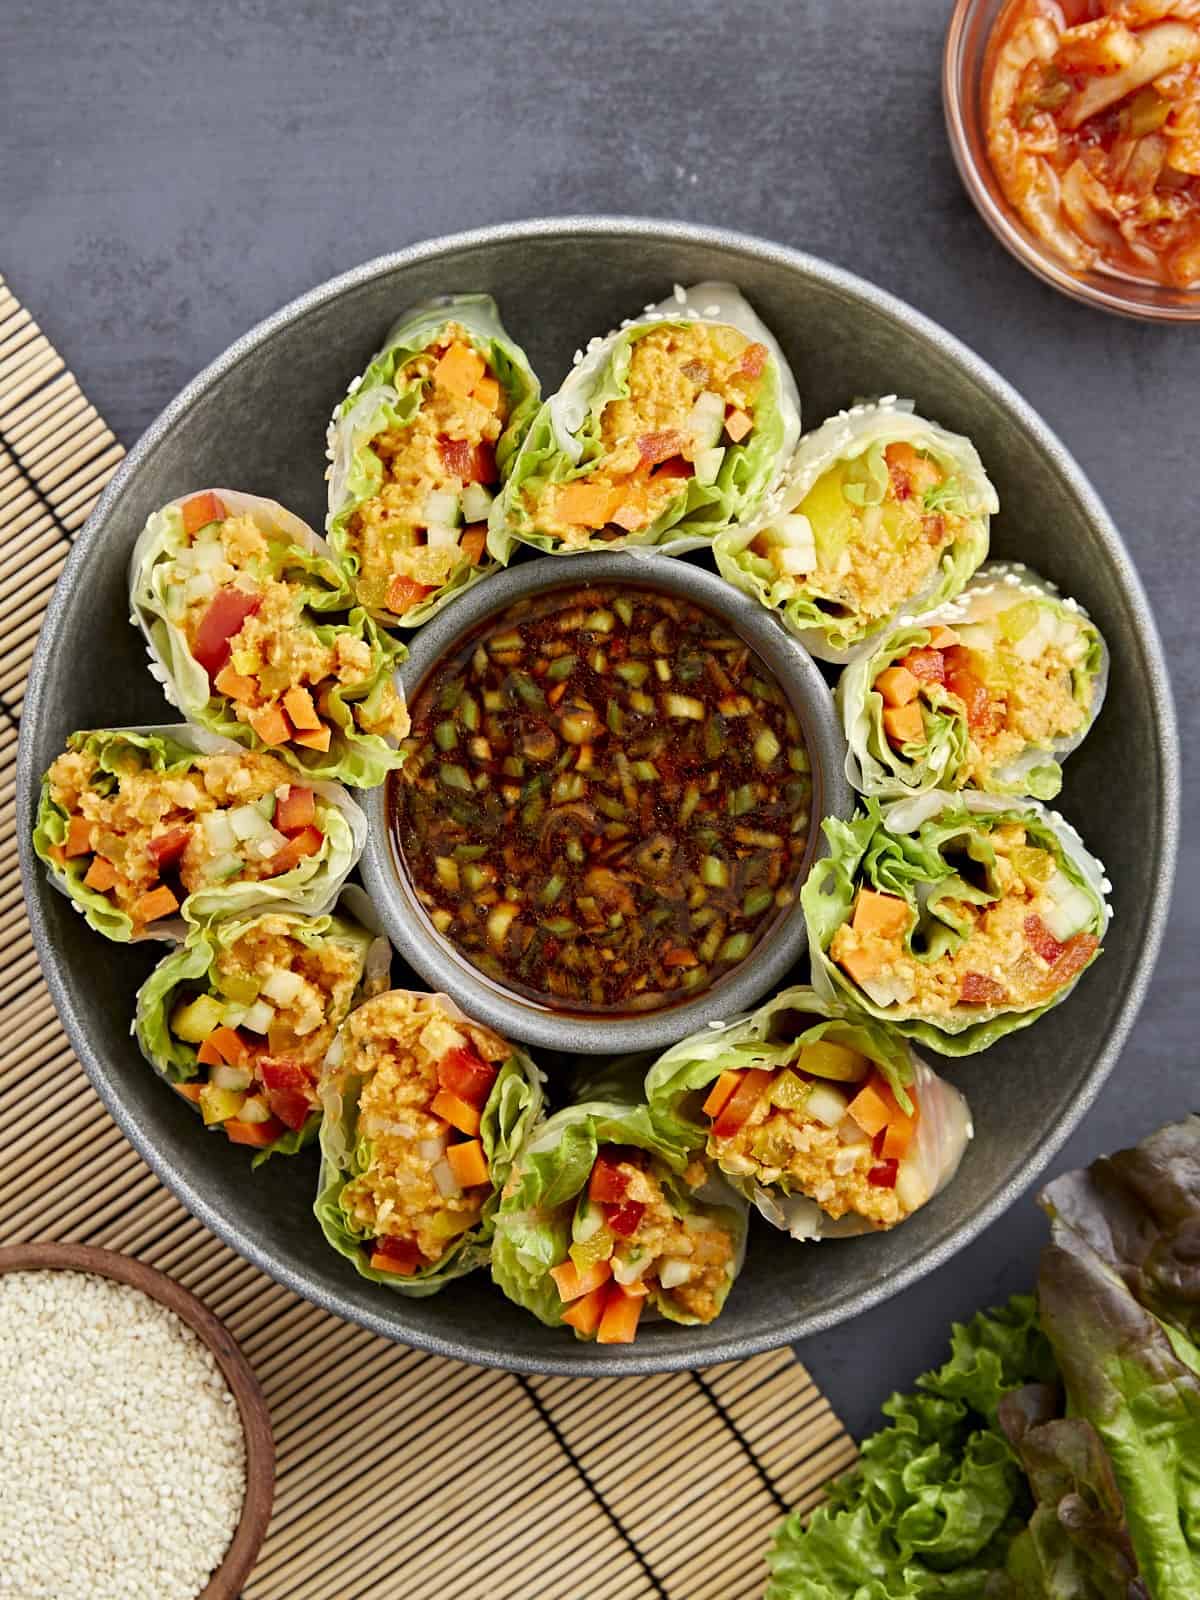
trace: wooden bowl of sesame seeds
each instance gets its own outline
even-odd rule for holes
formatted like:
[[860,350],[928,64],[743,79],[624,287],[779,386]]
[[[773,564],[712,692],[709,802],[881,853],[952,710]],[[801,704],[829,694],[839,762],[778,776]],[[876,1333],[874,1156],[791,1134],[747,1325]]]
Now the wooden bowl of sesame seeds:
[[[269,1415],[260,1385],[243,1353],[222,1323],[191,1293],[172,1278],[132,1257],[86,1245],[70,1243],[25,1243],[0,1248],[0,1278],[10,1273],[72,1272],[136,1290],[174,1315],[205,1347],[237,1407],[244,1443],[244,1496],[231,1539],[204,1586],[196,1591],[197,1600],[236,1600],[258,1556],[270,1518],[274,1494],[275,1450]],[[92,1311],[82,1309],[89,1339],[93,1336]],[[5,1377],[0,1363],[0,1382]]]

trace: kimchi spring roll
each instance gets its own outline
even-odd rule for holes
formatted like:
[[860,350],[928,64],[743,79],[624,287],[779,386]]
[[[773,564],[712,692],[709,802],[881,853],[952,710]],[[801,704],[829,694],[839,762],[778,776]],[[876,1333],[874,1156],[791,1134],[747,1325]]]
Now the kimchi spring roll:
[[506,562],[514,539],[555,554],[598,549],[656,547],[675,553],[710,542],[722,529],[742,525],[757,512],[768,489],[779,478],[799,435],[799,403],[794,378],[776,341],[737,289],[727,283],[704,283],[675,295],[605,338],[593,340],[559,390],[539,410],[491,516],[489,543],[495,557]]
[[914,414],[911,402],[890,398],[838,414],[800,442],[784,485],[754,527],[732,530],[717,541],[714,553],[723,576],[780,614],[787,627],[820,659],[844,663],[901,613],[937,605],[957,594],[987,555],[990,517],[999,502],[972,442]]
[[524,352],[509,336],[489,295],[446,296],[407,311],[389,331],[383,346],[335,412],[329,431],[329,506],[327,530],[332,549],[350,576],[359,604],[388,625],[415,626],[428,620],[451,598],[496,567],[485,558],[488,515],[536,409],[541,389]]
[[954,1176],[972,1132],[969,1110],[961,1093],[936,1075],[896,1034],[803,985],[785,990],[756,1011],[685,1039],[654,1063],[645,1082],[651,1117],[664,1133],[702,1150],[768,1221],[799,1239],[842,1236],[894,1227],[918,1210]]
[[321,622],[320,614],[347,608],[352,599],[326,545],[306,524],[273,501],[221,488],[174,501],[150,517],[131,561],[132,620],[143,628],[167,697],[194,723],[254,750],[271,750],[300,773],[362,787],[374,786],[403,761],[397,746],[408,730],[408,717],[394,670],[407,652],[358,608],[343,622]]
[[848,743],[847,776],[855,787],[867,795],[897,796],[941,789],[975,788],[986,792],[1052,798],[1061,789],[1061,760],[1082,741],[1101,709],[1108,677],[1108,653],[1099,631],[1074,600],[1060,598],[1054,587],[1022,566],[987,563],[958,598],[926,616],[903,620],[878,647],[853,660],[841,677],[836,694]]
[[644,1312],[688,1325],[709,1323],[719,1315],[745,1256],[747,1206],[718,1176],[701,1154],[688,1158],[681,1146],[656,1130],[645,1105],[591,1099],[563,1109],[547,1120],[518,1157],[497,1217],[492,1259],[493,1278],[506,1295],[550,1326],[568,1325],[578,1338],[605,1344],[632,1343]]
[[350,1260],[360,1275],[408,1295],[425,1296],[488,1261],[495,1209],[516,1154],[542,1113],[542,1077],[527,1055],[490,1030],[468,1021],[446,996],[395,990],[372,997],[350,1013],[327,1054],[318,1087],[324,1115],[320,1135],[322,1161],[315,1212],[328,1244]]
[[246,919],[228,918],[194,931],[184,946],[164,958],[137,993],[135,1034],[146,1060],[182,1097],[194,1104],[208,1130],[223,1132],[231,1142],[256,1148],[255,1164],[273,1153],[293,1154],[316,1136],[321,1114],[317,1090],[318,1072],[338,1026],[367,986],[385,984],[390,952],[387,942],[362,927],[343,903],[335,914],[316,918],[273,912]]
[[1026,1025],[1063,1000],[1098,954],[1109,919],[1107,877],[1068,822],[1034,801],[1008,801],[971,792],[956,794],[934,791],[881,809],[874,799],[853,823],[828,818],[824,825],[831,853],[814,867],[800,894],[809,932],[814,987],[822,996],[842,1000],[946,1055],[967,1055]]
[[329,909],[366,843],[366,819],[344,790],[334,783],[297,783],[296,774],[270,753],[250,751],[185,724],[171,727],[77,732],[45,774],[33,837],[34,849],[50,870],[52,883],[71,899],[96,931],[120,943],[149,937],[182,940],[190,923],[269,909],[319,915]]

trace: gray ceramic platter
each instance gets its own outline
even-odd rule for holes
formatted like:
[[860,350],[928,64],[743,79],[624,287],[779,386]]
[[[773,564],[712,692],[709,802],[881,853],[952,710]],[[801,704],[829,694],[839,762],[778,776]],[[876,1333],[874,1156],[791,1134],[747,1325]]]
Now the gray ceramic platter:
[[[842,1322],[941,1264],[998,1216],[1040,1172],[1079,1121],[1113,1067],[1143,996],[1164,927],[1178,832],[1177,750],[1167,673],[1145,596],[1117,532],[1088,482],[1046,424],[993,370],[929,320],[861,280],[811,257],[728,232],[648,221],[595,218],[507,225],[426,243],[362,266],[295,301],[236,343],[170,405],[124,462],[79,538],[53,598],[33,664],[23,713],[17,810],[30,921],[52,992],[74,1046],[113,1117],[158,1175],[205,1224],[252,1262],[303,1296],[378,1333],[449,1356],[520,1370],[595,1375],[666,1370],[740,1358]],[[971,1099],[977,1135],[952,1186],[893,1234],[803,1247],[756,1225],[745,1269],[720,1320],[706,1328],[648,1327],[628,1349],[581,1344],[512,1307],[478,1274],[427,1300],[410,1300],[366,1282],[324,1244],[310,1213],[315,1153],[251,1172],[245,1153],[202,1133],[190,1109],[148,1071],[128,1034],[135,991],[163,947],[120,948],[93,934],[38,870],[27,840],[41,774],[72,729],[166,720],[138,635],[127,623],[127,555],[149,512],[190,489],[221,483],[277,498],[318,527],[324,514],[324,433],[330,411],[400,309],[438,292],[489,290],[550,392],[585,341],[681,283],[713,278],[734,279],[781,341],[798,378],[807,428],[857,397],[894,392],[915,398],[919,410],[975,439],[1004,507],[994,524],[993,555],[1027,560],[1087,606],[1107,636],[1114,658],[1107,704],[1095,730],[1068,762],[1060,805],[1109,868],[1115,916],[1105,955],[1067,1002],[1031,1028],[947,1070]]]

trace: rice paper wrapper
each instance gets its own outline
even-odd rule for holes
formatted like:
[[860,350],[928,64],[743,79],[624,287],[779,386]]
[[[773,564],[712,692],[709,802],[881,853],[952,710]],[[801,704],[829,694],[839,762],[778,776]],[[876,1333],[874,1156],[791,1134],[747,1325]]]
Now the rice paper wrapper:
[[[687,1038],[660,1057],[646,1076],[646,1095],[653,1120],[663,1133],[694,1148],[707,1148],[709,1128],[700,1106],[721,1072],[791,1065],[804,1045],[826,1040],[864,1054],[888,1081],[904,1111],[912,1111],[911,1089],[921,1106],[916,1132],[904,1160],[906,1190],[924,1204],[955,1175],[972,1133],[970,1114],[962,1093],[937,1076],[907,1043],[888,1029],[836,999],[825,999],[807,984],[787,988],[755,1010]],[[876,1231],[869,1221],[852,1213],[832,1219],[813,1197],[722,1167],[719,1153],[710,1152],[727,1181],[775,1226],[801,1240],[841,1237]],[[786,1017],[787,1040],[772,1037]]]
[[[181,987],[205,983],[220,951],[233,945],[269,912],[252,917],[224,919],[192,929],[186,942],[162,960],[138,990],[132,1030],[144,1058],[160,1077],[172,1085],[191,1082],[200,1074],[196,1048],[172,1034],[168,1023]],[[353,949],[360,962],[359,982],[352,1004],[367,996],[380,975],[381,942],[390,960],[390,947],[352,914],[355,897],[347,890],[333,913],[313,918],[285,912],[286,934],[314,950],[331,941]],[[312,1113],[302,1129],[292,1129],[256,1153],[251,1164],[256,1167],[273,1154],[293,1154],[315,1140],[320,1122],[320,1112]]]
[[410,1297],[427,1297],[455,1279],[489,1263],[499,1196],[519,1155],[543,1116],[545,1077],[522,1049],[467,1017],[448,995],[388,990],[405,996],[411,1007],[440,1011],[448,1025],[469,1024],[508,1046],[509,1054],[498,1066],[497,1078],[482,1111],[480,1134],[493,1186],[477,1224],[451,1244],[440,1260],[408,1277],[372,1268],[366,1251],[374,1236],[361,1232],[339,1202],[346,1185],[366,1170],[370,1155],[370,1141],[358,1131],[358,1112],[364,1079],[356,1073],[343,1026],[328,1053],[322,1071],[320,1090],[324,1113],[320,1132],[321,1164],[314,1213],[329,1245],[350,1261],[361,1276]]
[[[940,605],[959,592],[988,554],[990,517],[1000,508],[996,492],[971,441],[915,414],[911,401],[888,396],[875,403],[856,405],[834,416],[801,440],[783,482],[751,525],[722,533],[713,550],[722,576],[777,613],[790,630],[816,658],[841,665],[882,637],[901,615]],[[884,618],[835,617],[819,608],[802,578],[779,575],[773,564],[749,547],[779,517],[796,513],[818,480],[839,462],[866,457],[876,464],[889,443],[904,441],[931,454],[950,476],[957,490],[951,508],[969,519],[964,533],[944,551],[931,577]]]
[[1083,629],[1088,653],[1072,675],[1076,700],[1087,709],[1085,719],[1073,733],[1042,745],[1031,745],[990,776],[984,792],[1052,799],[1061,787],[1061,761],[1082,743],[1103,706],[1109,675],[1109,653],[1104,638],[1075,600],[1061,597],[1056,586],[1020,564],[989,562],[982,566],[959,596],[925,615],[902,618],[878,644],[859,653],[841,675],[835,697],[847,739],[846,776],[859,792],[884,799],[968,787],[969,731],[962,716],[948,709],[926,710],[927,739],[923,752],[911,758],[892,746],[883,728],[883,698],[873,687],[881,671],[927,643],[934,624],[957,629],[983,623],[1018,606],[1034,605],[1039,619],[1027,637],[1035,642],[1055,626]]
[[[508,398],[509,416],[494,451],[502,485],[538,408],[540,384],[523,349],[508,334],[493,298],[486,294],[445,295],[406,311],[390,329],[380,350],[334,412],[328,431],[328,510],[326,528],[334,554],[352,588],[360,568],[348,527],[357,508],[380,492],[383,481],[382,467],[370,444],[377,435],[411,420],[419,408],[419,394],[410,386],[397,388],[396,371],[434,344],[450,321],[463,327],[497,376]],[[399,616],[382,607],[366,607],[371,615],[388,626],[415,627],[429,620],[456,596],[497,569],[495,559],[473,565],[465,556],[446,582],[416,607]]]
[[[747,1206],[713,1168],[704,1187],[691,1192],[681,1178],[689,1159],[686,1145],[656,1126],[645,1104],[596,1099],[565,1107],[546,1120],[516,1160],[497,1218],[492,1253],[492,1276],[505,1295],[549,1326],[561,1326],[564,1307],[549,1271],[568,1258],[574,1211],[602,1144],[628,1145],[649,1152],[660,1164],[657,1174],[673,1204],[683,1211],[700,1210],[720,1221],[735,1237],[735,1254],[721,1305],[743,1264],[747,1229]],[[652,1310],[665,1319],[681,1323],[695,1322],[656,1288],[649,1293]]]
[[[954,1006],[935,1022],[896,1002],[883,1004],[869,996],[827,954],[835,932],[851,917],[856,894],[861,885],[903,898],[916,914],[933,954],[953,948],[959,936],[935,892],[941,883],[956,897],[986,903],[991,897],[952,874],[940,851],[946,844],[968,841],[975,860],[985,861],[990,850],[986,837],[992,826],[1009,822],[1023,825],[1033,846],[1049,850],[1067,881],[1086,897],[1092,909],[1084,930],[1103,941],[1111,916],[1111,886],[1101,862],[1089,852],[1075,829],[1062,816],[1039,803],[965,791],[955,794],[937,790],[882,807],[872,799],[850,823],[828,818],[823,825],[830,850],[815,865],[800,894],[808,926],[813,986],[820,996],[853,1006],[943,1055],[958,1056],[976,1053],[1011,1032],[1026,1027],[1068,996],[1087,967],[1047,1001],[1024,1009],[978,1004]],[[1102,953],[1098,947],[1087,966]]]
[[[51,884],[70,899],[94,930],[117,942],[184,941],[193,927],[218,917],[246,916],[272,909],[319,917],[332,907],[348,874],[357,863],[367,840],[366,818],[342,785],[325,782],[311,783],[318,801],[317,823],[326,838],[321,851],[273,879],[216,885],[196,890],[181,903],[180,916],[161,920],[134,936],[132,920],[103,895],[82,883],[88,862],[82,858],[60,867],[48,852],[65,839],[67,819],[51,799],[48,782],[44,779],[33,836],[34,849],[49,870]],[[102,763],[122,748],[143,750],[155,771],[187,771],[196,756],[219,754],[243,755],[240,745],[187,723],[83,731],[70,736],[68,748],[90,750]]]
[[[675,293],[602,338],[593,338],[557,393],[544,402],[534,419],[490,520],[489,547],[496,558],[507,563],[516,541],[559,555],[619,549],[676,555],[709,544],[723,529],[752,520],[784,470],[800,434],[800,404],[795,378],[777,340],[734,284],[708,281]],[[657,327],[698,321],[728,324],[769,350],[750,444],[727,447],[714,482],[681,479],[683,487],[656,521],[643,529],[612,539],[592,537],[566,548],[560,539],[541,531],[523,499],[524,490],[583,478],[597,454],[600,417],[606,403],[628,393],[627,373],[634,344]]]
[[[370,713],[389,683],[404,695],[396,669],[406,656],[406,647],[386,634],[360,609],[351,609],[345,621],[320,621],[326,611],[345,611],[352,603],[352,592],[327,543],[302,520],[273,500],[219,487],[182,496],[152,514],[136,543],[129,567],[131,621],[141,629],[148,646],[151,671],[168,701],[192,723],[249,749],[268,750],[309,780],[325,780],[372,788],[404,761],[395,739],[364,732],[355,723],[355,707]],[[272,575],[298,587],[319,639],[328,645],[347,633],[366,644],[372,655],[372,674],[362,685],[338,685],[329,692],[323,712],[333,731],[328,753],[284,745],[267,747],[248,725],[238,720],[227,697],[212,690],[207,670],[192,655],[184,630],[172,617],[168,565],[187,544],[180,507],[198,493],[214,493],[232,515],[247,515],[272,541]]]

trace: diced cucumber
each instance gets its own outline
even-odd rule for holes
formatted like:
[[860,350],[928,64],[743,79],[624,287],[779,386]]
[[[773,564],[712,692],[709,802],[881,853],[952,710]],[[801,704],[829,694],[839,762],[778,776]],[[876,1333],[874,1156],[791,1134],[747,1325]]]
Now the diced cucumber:
[[244,1003],[228,1002],[222,1006],[222,1017],[224,1025],[231,1028],[237,1028],[241,1026],[248,1008]]
[[1060,942],[1064,942],[1088,926],[1094,915],[1094,906],[1089,896],[1071,881],[1060,869],[1056,870],[1044,889],[1052,904],[1043,914],[1043,920],[1051,935]]
[[223,1062],[211,1067],[209,1078],[211,1083],[219,1088],[235,1092],[242,1092],[249,1088],[252,1081],[252,1074],[248,1068],[229,1065]]
[[230,1000],[244,1006],[249,1006],[258,998],[259,984],[256,978],[248,974],[227,973],[217,976],[214,980],[219,991]]
[[466,523],[477,523],[487,520],[494,498],[485,486],[479,483],[472,483],[465,488],[461,497],[462,514]]
[[262,985],[261,993],[269,1000],[280,1006],[290,1005],[299,994],[305,981],[301,974],[290,970],[278,969],[271,972]]
[[200,995],[191,1001],[175,1008],[170,1017],[170,1030],[183,1042],[199,1045],[223,1022],[223,1006],[212,995]]
[[205,880],[211,883],[222,882],[237,875],[243,868],[242,858],[235,853],[231,852],[215,857],[204,869]]
[[254,805],[247,804],[235,808],[228,812],[228,821],[236,839],[243,842],[268,838],[274,831],[270,823]]
[[273,822],[277,805],[277,798],[274,792],[269,791],[253,803],[255,807],[267,822]]
[[453,527],[457,525],[459,518],[459,496],[449,491],[431,491],[426,497],[422,510],[422,517],[428,529],[438,525]]
[[725,419],[725,403],[721,395],[713,391],[704,391],[697,397],[684,427],[698,449],[705,450],[717,445],[723,432]]
[[996,620],[1002,635],[1006,640],[1014,643],[1024,638],[1037,623],[1040,609],[1034,600],[1025,600],[998,613]]
[[715,483],[719,476],[726,453],[725,447],[715,446],[698,452],[694,459],[694,475],[698,483],[705,485]]
[[223,811],[204,812],[200,818],[206,841],[213,854],[223,854],[236,850],[238,838],[230,824],[228,812]]
[[203,1119],[206,1125],[223,1122],[230,1118],[238,1117],[243,1107],[245,1097],[241,1092],[222,1088],[211,1082],[202,1087],[199,1099],[199,1103]]
[[260,1035],[266,1035],[276,1015],[274,1008],[260,997],[246,1012],[241,1025],[248,1030]]

